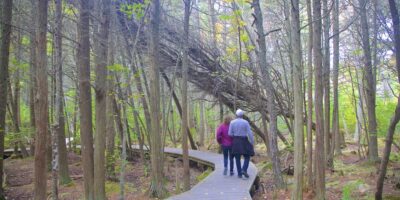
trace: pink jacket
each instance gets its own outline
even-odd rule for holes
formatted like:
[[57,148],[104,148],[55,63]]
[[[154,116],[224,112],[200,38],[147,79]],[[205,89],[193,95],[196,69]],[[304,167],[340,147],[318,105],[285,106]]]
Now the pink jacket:
[[220,124],[217,130],[216,139],[217,137],[217,142],[223,146],[232,146],[233,137],[232,139],[232,137],[228,135],[229,125],[230,124],[221,123],[223,124]]

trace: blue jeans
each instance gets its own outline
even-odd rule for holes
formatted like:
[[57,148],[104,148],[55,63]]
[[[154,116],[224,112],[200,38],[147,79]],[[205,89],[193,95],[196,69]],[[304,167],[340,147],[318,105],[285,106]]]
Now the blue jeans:
[[233,162],[233,158],[234,158],[232,154],[232,146],[221,146],[223,152],[224,162],[224,168],[227,168],[228,162],[228,158],[229,156],[230,166],[230,171],[233,171],[234,164]]
[[244,159],[243,168],[241,165],[241,156],[242,155],[238,154],[236,155],[235,155],[237,171],[238,172],[238,176],[242,176],[242,172],[246,172],[247,174],[248,165],[249,167],[250,156],[248,155],[243,155]]

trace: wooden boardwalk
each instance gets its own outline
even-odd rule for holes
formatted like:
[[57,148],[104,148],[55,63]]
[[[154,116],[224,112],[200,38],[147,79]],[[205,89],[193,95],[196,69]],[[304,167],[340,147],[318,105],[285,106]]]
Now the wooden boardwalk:
[[[188,191],[172,197],[168,198],[170,200],[248,200],[252,199],[250,193],[250,191],[256,179],[258,171],[254,164],[251,161],[248,169],[248,173],[250,176],[250,178],[246,180],[240,179],[237,176],[236,166],[234,171],[236,175],[232,176],[224,176],[223,173],[224,168],[223,163],[223,156],[219,154],[194,150],[189,150],[189,156],[191,160],[197,161],[201,161],[204,163],[208,163],[214,167],[214,171],[207,176],[206,178],[194,186]],[[182,150],[174,148],[165,148],[165,153],[169,154],[182,155]]]

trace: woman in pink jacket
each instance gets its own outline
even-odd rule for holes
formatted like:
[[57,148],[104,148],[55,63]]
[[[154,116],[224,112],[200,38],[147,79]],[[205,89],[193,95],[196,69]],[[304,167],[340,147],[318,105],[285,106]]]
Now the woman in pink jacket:
[[232,151],[232,146],[233,138],[230,136],[228,134],[230,122],[233,119],[229,116],[226,116],[223,123],[219,125],[216,135],[217,141],[221,146],[223,152],[224,162],[224,170],[223,174],[227,176],[227,171],[228,159],[229,157],[230,169],[230,176],[234,175],[233,169],[234,165]]

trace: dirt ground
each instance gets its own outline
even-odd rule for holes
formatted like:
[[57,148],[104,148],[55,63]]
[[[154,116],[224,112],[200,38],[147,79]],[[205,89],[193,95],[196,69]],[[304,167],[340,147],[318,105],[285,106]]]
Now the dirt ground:
[[[360,158],[357,152],[357,145],[349,143],[343,150],[343,155],[335,159],[334,170],[327,170],[326,174],[327,200],[345,199],[364,200],[374,199],[375,183],[379,164],[370,163],[364,158]],[[7,199],[23,200],[32,198],[33,186],[33,158],[27,158],[23,159],[5,159],[6,187],[5,191]],[[259,168],[260,184],[260,189],[254,193],[253,200],[274,199],[283,200],[290,199],[290,189],[293,183],[293,176],[285,174],[284,179],[287,185],[287,189],[279,190],[275,190],[273,186],[273,181],[272,166],[265,155],[259,153],[251,159]],[[144,165],[139,159],[135,159],[127,163],[125,178],[126,182],[125,187],[125,199],[145,200],[149,199],[147,192],[150,182],[150,169],[148,165]],[[69,153],[68,158],[70,175],[73,180],[72,183],[66,186],[61,186],[59,190],[59,198],[65,200],[78,200],[83,199],[83,173],[81,163],[81,158],[77,154]],[[177,159],[166,157],[164,172],[166,176],[166,183],[165,185],[169,195],[180,194],[181,183],[183,171],[181,161]],[[400,200],[400,162],[390,162],[384,188],[384,199],[393,200]],[[118,182],[106,181],[106,190],[109,200],[118,199],[120,191],[120,187]],[[191,167],[191,185],[195,185],[201,179],[206,177],[209,172],[201,167]],[[281,163],[283,169],[290,165],[293,166],[293,159],[289,153],[282,151],[281,158]],[[314,195],[306,190],[304,192],[304,199],[313,199]],[[48,192],[50,196],[51,180],[51,175],[49,172],[48,177]],[[392,154],[400,157],[398,149],[393,149]],[[117,161],[117,170],[118,172],[120,163]],[[263,152],[263,150],[259,150],[256,152]]]
[[[5,188],[6,199],[13,200],[25,200],[32,199],[33,195],[33,180],[34,170],[33,165],[34,161],[33,158],[26,158],[24,159],[9,159],[5,160],[6,185]],[[125,175],[125,199],[145,200],[149,199],[147,193],[150,183],[150,168],[142,163],[137,159],[127,163]],[[69,171],[73,182],[65,186],[60,186],[59,191],[59,198],[62,200],[79,200],[84,199],[83,182],[83,173],[81,163],[81,157],[74,153],[69,153],[68,155]],[[166,177],[166,183],[165,185],[169,195],[180,193],[180,189],[177,189],[183,187],[181,183],[183,170],[181,161],[167,156],[165,164],[164,173]],[[119,182],[108,181],[106,183],[106,191],[107,195],[110,200],[116,200],[119,198],[120,190]],[[205,177],[207,172],[205,172],[202,176],[203,170],[198,167],[191,167],[191,185],[198,183],[201,177]],[[47,186],[49,195],[50,195],[51,181],[51,173],[48,173],[48,177]],[[118,171],[120,162],[117,162],[117,169]],[[119,174],[117,174],[117,178],[119,179]]]
[[[334,170],[326,170],[326,195],[328,200],[337,200],[341,199],[346,200],[370,200],[374,199],[374,194],[376,185],[377,172],[379,168],[379,164],[372,163],[368,162],[366,158],[360,158],[357,152],[357,146],[350,143],[343,150],[343,155],[336,158],[334,165]],[[272,166],[267,162],[267,158],[264,156],[256,156],[252,158],[260,171],[260,188],[253,197],[254,200],[262,200],[266,199],[270,200],[274,199],[281,200],[286,200],[291,198],[290,189],[293,185],[293,176],[285,174],[284,179],[287,185],[287,189],[279,190],[274,190],[273,183],[273,176],[271,168]],[[400,162],[389,162],[388,170],[384,185],[384,199],[391,200],[400,200]],[[282,154],[281,160],[283,169],[290,165],[293,166],[293,158],[284,153]],[[313,199],[314,194],[305,190],[302,197],[305,199]],[[393,148],[392,153],[400,155],[398,150]]]

